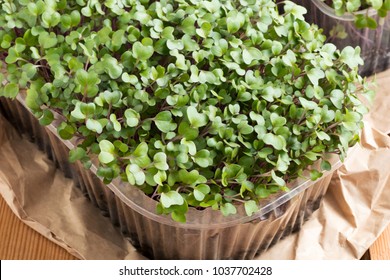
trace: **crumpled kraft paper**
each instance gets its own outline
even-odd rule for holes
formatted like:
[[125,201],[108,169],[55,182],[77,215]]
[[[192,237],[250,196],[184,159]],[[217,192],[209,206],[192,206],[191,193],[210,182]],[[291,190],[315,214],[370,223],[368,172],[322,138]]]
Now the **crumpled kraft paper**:
[[[112,226],[108,218],[102,216],[99,210],[90,204],[78,188],[74,188],[72,181],[64,177],[35,145],[20,137],[4,119],[0,117],[0,193],[21,220],[54,242],[65,248],[72,254],[82,259],[144,259],[120,233],[118,229]],[[299,232],[286,238],[261,255],[258,259],[359,259],[390,222],[390,138],[373,127],[367,122],[362,133],[362,143],[333,177],[332,183],[320,209],[307,221]]]
[[0,193],[17,216],[28,225],[46,237],[67,250],[76,257],[83,259],[105,259],[144,258],[136,252],[129,242],[122,237],[118,229],[112,226],[108,218],[102,216],[98,208],[94,207],[83,195],[81,191],[75,187],[73,181],[64,177],[61,171],[57,170],[51,161],[32,143],[18,135],[15,129],[0,115]]

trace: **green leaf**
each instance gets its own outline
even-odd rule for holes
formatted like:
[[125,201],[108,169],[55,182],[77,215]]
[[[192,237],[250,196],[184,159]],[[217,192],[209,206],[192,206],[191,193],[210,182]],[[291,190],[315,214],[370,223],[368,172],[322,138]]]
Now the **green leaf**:
[[76,72],[75,78],[75,82],[79,85],[81,86],[81,93],[85,95],[85,94],[89,97],[93,97],[98,93],[99,89],[97,85],[100,83],[100,79],[98,77],[97,73],[93,72],[88,72],[83,69],[78,69]]
[[227,15],[227,20],[226,18],[228,32],[232,34],[237,32],[245,23],[245,15],[240,12],[239,12],[236,10],[231,10]]
[[310,177],[312,181],[314,181],[320,178],[321,176],[322,178],[323,173],[320,172],[314,169],[310,171]]
[[112,45],[118,49],[126,42],[126,40],[124,36],[125,32],[124,30],[118,30],[114,32],[112,36]]
[[378,27],[377,23],[375,19],[366,15],[365,15],[360,14],[355,16],[355,26],[358,28],[365,28],[367,27],[371,29],[375,29]]
[[114,153],[115,155],[115,147],[110,141],[106,140],[102,140],[99,142],[100,152],[98,158],[101,163],[107,164],[113,161],[115,158]]
[[244,169],[242,166],[235,164],[231,164],[226,166],[222,169],[222,185],[226,187],[227,186],[229,185],[229,179],[234,179],[238,177],[242,174],[243,174]]
[[195,189],[194,190],[194,196],[197,201],[203,201],[204,197],[205,199],[205,194],[204,194],[201,192]]
[[180,26],[184,33],[190,35],[195,35],[195,29],[196,31],[195,24],[196,19],[194,17],[188,16],[181,22],[181,26]]
[[154,119],[154,121],[156,125],[159,130],[165,133],[167,133],[176,129],[177,128],[177,124],[172,121],[172,115],[170,111],[163,111],[159,113],[158,113]]
[[64,122],[63,122],[58,126],[57,131],[58,133],[62,139],[67,140],[71,139],[74,135],[76,131],[75,128],[68,124]]
[[312,101],[310,101],[302,97],[299,97],[299,100],[302,105],[302,107],[306,109],[307,110],[313,110],[317,108],[318,106],[316,102]]
[[15,83],[8,83],[4,88],[4,96],[10,98],[16,98],[19,92],[19,88],[17,84]]
[[54,116],[52,112],[49,110],[44,110],[43,113],[42,117],[39,119],[39,123],[44,126],[50,125],[53,121],[54,120]]
[[246,180],[242,182],[240,189],[240,193],[241,197],[244,197],[244,193],[248,191],[253,193],[254,185],[251,181]]
[[305,153],[304,156],[312,161],[316,161],[317,159],[318,156],[319,158],[320,154],[310,151],[309,151]]
[[390,0],[384,0],[383,3],[384,1],[383,6],[387,11],[390,11]]
[[179,180],[185,184],[189,185],[193,185],[205,183],[207,182],[206,178],[204,176],[200,175],[198,171],[197,170],[193,170],[190,172],[184,169],[180,169],[179,173],[178,174],[179,176]]
[[99,134],[101,134],[103,130],[103,126],[102,125],[99,121],[92,119],[87,119],[86,123],[86,127],[90,130],[95,132]]
[[252,126],[249,125],[247,121],[241,121],[238,125],[237,127],[240,134],[245,135],[251,134],[253,131],[254,130]]
[[285,2],[284,11],[287,13],[291,13],[297,19],[304,21],[305,19],[303,15],[307,13],[307,12],[306,8],[299,5],[291,1],[287,1]]
[[[40,107],[38,103],[37,102],[39,99],[39,95],[36,89],[32,87],[31,87],[27,90],[26,101],[26,105],[32,110],[39,110]],[[1,80],[0,82],[1,84]]]
[[129,164],[126,168],[126,172],[127,178],[130,184],[133,185],[142,185],[145,183],[146,177],[144,172],[138,165],[134,164]]
[[42,25],[47,28],[48,27],[53,27],[57,25],[60,21],[61,16],[60,15],[58,12],[50,11],[51,10],[46,10],[42,15],[42,20],[43,24]]
[[208,185],[204,184],[200,184],[194,188],[194,196],[197,201],[203,201],[205,197],[210,191],[210,187]]
[[26,48],[26,44],[24,40],[25,39],[19,38],[18,37],[15,41],[15,49],[18,53],[22,53]]
[[208,150],[204,149],[199,151],[195,154],[194,159],[195,163],[201,167],[205,168],[211,165],[212,165],[212,161],[210,157],[210,153]]
[[279,154],[276,166],[276,168],[278,171],[285,172],[288,170],[289,164],[289,160],[287,159],[285,159],[280,155]]
[[80,110],[85,116],[89,117],[94,116],[96,109],[96,105],[93,103],[84,103],[80,102]]
[[307,75],[309,79],[313,85],[318,86],[318,81],[326,76],[323,70],[316,68],[311,68],[308,72],[307,70]]
[[259,60],[262,58],[262,54],[260,50],[256,48],[252,47],[248,47],[250,48],[245,48],[242,53],[242,57],[245,64],[250,65],[253,61],[258,60]]
[[30,63],[26,63],[22,68],[28,78],[31,79],[34,77],[37,72],[37,67],[34,65]]
[[86,115],[82,112],[80,107],[82,103],[81,102],[77,102],[75,105],[74,111],[73,109],[71,112],[71,116],[77,119],[78,120],[84,120],[86,117]]
[[290,50],[287,50],[286,54],[282,56],[282,60],[284,64],[290,67],[294,67],[293,66],[296,62],[296,56],[294,52]]
[[260,198],[268,198],[271,193],[270,190],[267,189],[263,187],[257,187],[255,191],[256,195]]
[[54,47],[57,43],[58,42],[56,34],[52,32],[48,33],[49,32],[43,32],[39,34],[38,40],[40,45],[45,49],[49,49]]
[[111,79],[118,79],[122,74],[122,70],[123,72],[122,66],[118,63],[117,59],[107,54],[105,54],[101,60],[102,63],[104,68],[104,71],[109,75]]
[[341,90],[337,89],[333,90],[332,90],[330,94],[330,99],[331,101],[337,109],[342,109],[343,106],[344,94]]
[[5,60],[6,63],[11,64],[15,63],[16,61],[20,59],[20,54],[16,51],[14,47],[12,47],[8,49],[8,54]]
[[378,27],[378,25],[376,21],[373,17],[367,17],[367,27],[374,30]]
[[115,114],[111,114],[110,117],[110,121],[112,122],[114,130],[118,132],[120,132],[122,128],[120,122],[119,123]]
[[68,29],[70,28],[72,24],[72,20],[70,15],[66,14],[64,15],[62,15],[60,20],[62,27],[66,28],[64,29]]
[[0,46],[5,49],[6,49],[10,48],[11,44],[11,43],[13,40],[13,39],[9,34],[5,34],[2,38],[2,40]]
[[330,171],[332,166],[331,165],[329,162],[330,161],[322,160],[321,163],[321,170],[323,170]]
[[184,47],[184,45],[182,41],[180,40],[174,40],[168,39],[167,41],[167,45],[168,49],[173,50],[182,50]]
[[360,121],[361,119],[361,115],[359,113],[350,111],[346,109],[346,112],[344,116],[343,120],[349,122],[354,122],[356,123]]
[[125,114],[126,122],[126,124],[130,127],[136,127],[139,123],[140,117],[139,113],[132,109],[127,109],[124,114]]
[[279,88],[272,86],[268,86],[264,88],[264,89],[261,93],[261,95],[265,100],[269,102],[273,102],[275,98],[280,98],[282,94],[282,90]]
[[270,117],[272,125],[275,127],[281,127],[285,125],[287,121],[286,118],[282,117],[275,113],[271,113]]
[[145,61],[149,59],[153,54],[154,53],[154,49],[153,46],[146,46],[144,45],[140,42],[135,42],[132,47],[132,49],[133,57],[141,61]]
[[78,26],[81,20],[81,16],[79,11],[75,10],[73,10],[70,15],[71,17],[71,25],[74,26]]
[[276,174],[272,169],[271,174],[272,178],[278,186],[282,186],[280,187],[286,186],[286,184],[284,180],[280,177],[276,175]]
[[182,121],[179,126],[178,131],[179,135],[181,135],[185,138],[190,141],[195,139],[197,138],[199,134],[199,130],[196,128],[191,127],[189,123],[184,121]]
[[279,42],[278,41],[274,41],[272,47],[272,53],[275,55],[279,55],[283,49],[283,45]]
[[115,147],[123,153],[126,153],[129,149],[128,145],[118,140],[115,140],[117,141],[113,141],[115,142],[113,143]]
[[167,163],[167,157],[165,153],[163,152],[159,152],[155,154],[153,159],[154,163],[154,166],[159,170],[165,170],[165,171],[169,169],[169,165]]
[[232,214],[233,214],[233,215],[237,213],[237,209],[236,208],[233,204],[229,203],[224,203],[224,204],[220,206],[220,210],[221,212],[224,216],[228,216]]
[[332,139],[330,137],[326,132],[322,131],[316,131],[317,136],[320,140],[324,140],[329,141]]
[[257,124],[263,126],[265,123],[264,117],[263,116],[252,111],[251,111],[249,115],[252,120],[255,121],[256,121]]
[[122,79],[125,83],[129,83],[133,85],[136,85],[138,82],[138,78],[134,75],[129,75],[128,73],[124,72],[121,77]]
[[182,196],[176,191],[168,191],[170,192],[163,193],[161,194],[160,201],[164,208],[168,208],[172,206],[173,205],[182,205],[184,202],[184,200]]
[[248,200],[250,201],[246,201],[244,204],[245,211],[248,216],[252,216],[253,214],[254,213],[258,211],[259,209],[257,203],[253,200]]
[[361,51],[360,47],[352,48],[354,47],[348,46],[341,51],[340,60],[345,63],[352,69],[360,65],[362,65],[365,63],[364,62],[360,56],[360,51]]
[[191,125],[191,127],[196,128],[204,126],[207,124],[207,118],[206,114],[202,113],[198,113],[197,109],[193,106],[189,106],[187,109],[187,116],[189,121]]
[[148,148],[149,150],[147,143],[143,142],[141,142],[133,152],[130,157],[130,161],[131,163],[136,164],[142,168],[144,168],[148,167],[151,162],[151,161],[148,155]]
[[266,133],[268,134],[264,135],[263,140],[265,144],[273,146],[276,150],[285,150],[286,148],[286,141],[283,137],[279,135],[275,135],[270,133]]
[[178,211],[173,211],[171,214],[172,219],[177,222],[185,223],[186,221],[186,217],[185,213],[177,212]]
[[195,143],[192,141],[186,140],[188,139],[183,138],[180,142],[180,144],[181,144],[187,147],[188,151],[189,154],[194,155],[195,155],[197,150],[196,147]]
[[70,150],[69,155],[69,161],[72,163],[77,162],[75,161],[81,160],[87,156],[87,155],[86,151],[83,148],[79,147],[75,147],[77,148]]
[[43,9],[39,9],[40,7],[35,3],[29,3],[27,6],[27,7],[29,11],[32,15],[37,16],[43,12]]

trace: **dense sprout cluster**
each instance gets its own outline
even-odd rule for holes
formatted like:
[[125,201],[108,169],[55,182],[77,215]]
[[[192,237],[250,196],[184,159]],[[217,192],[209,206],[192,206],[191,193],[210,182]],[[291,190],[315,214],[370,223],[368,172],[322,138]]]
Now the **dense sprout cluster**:
[[[348,147],[357,141],[362,118],[366,110],[357,97],[358,93],[367,93],[367,85],[357,73],[358,66],[363,63],[359,55],[361,49],[348,47],[341,51],[331,44],[324,44],[325,38],[317,28],[304,22],[305,9],[286,0],[279,8],[272,0],[209,1],[197,0],[111,0],[107,1],[87,0],[68,1],[60,0],[19,1],[1,1],[0,28],[0,57],[6,70],[1,77],[0,96],[15,98],[22,89],[27,89],[26,102],[43,125],[51,124],[54,112],[58,113],[61,120],[57,133],[64,139],[77,138],[79,146],[69,154],[72,161],[81,160],[88,167],[94,154],[100,162],[98,173],[107,183],[118,177],[138,187],[158,201],[158,212],[172,215],[175,220],[184,221],[188,207],[220,209],[224,215],[236,213],[236,203],[242,203],[248,215],[256,211],[260,200],[279,190],[287,190],[286,183],[300,176],[304,170],[327,153],[336,153],[344,156]],[[310,175],[314,181],[322,175],[321,170],[313,170]],[[322,170],[330,170],[330,163],[322,159]]]

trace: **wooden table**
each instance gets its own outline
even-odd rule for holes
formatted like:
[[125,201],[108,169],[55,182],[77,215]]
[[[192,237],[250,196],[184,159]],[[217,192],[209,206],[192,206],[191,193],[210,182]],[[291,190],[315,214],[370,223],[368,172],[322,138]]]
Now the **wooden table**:
[[29,260],[33,259],[46,260],[72,260],[76,259],[64,249],[50,241],[20,221],[16,215],[11,210],[0,195],[0,259],[22,259]]
[[387,227],[387,228],[369,249],[370,259],[375,260],[390,260],[390,226]]
[[[2,197],[0,197],[0,259],[31,259],[50,260],[75,260],[76,258],[68,253],[66,250],[53,243],[23,223],[15,216]],[[390,225],[372,246],[362,259],[383,260],[390,260]]]

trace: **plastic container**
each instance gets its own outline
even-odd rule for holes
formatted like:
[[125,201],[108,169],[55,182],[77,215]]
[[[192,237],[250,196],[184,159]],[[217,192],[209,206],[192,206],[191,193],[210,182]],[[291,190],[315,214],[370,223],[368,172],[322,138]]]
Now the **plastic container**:
[[168,216],[162,216],[155,213],[156,202],[147,196],[138,189],[118,180],[108,185],[104,184],[96,175],[96,166],[87,171],[80,163],[72,164],[68,162],[68,151],[74,144],[70,141],[64,141],[59,138],[56,132],[55,124],[45,127],[40,126],[38,122],[25,106],[23,100],[16,101],[0,98],[0,111],[20,132],[28,135],[56,164],[69,177],[73,178],[93,204],[100,208],[103,214],[110,217],[111,221],[120,228],[122,232],[129,240],[144,256],[154,259],[252,259],[286,236],[300,229],[302,225],[319,206],[327,189],[333,173],[341,164],[338,157],[334,155],[328,159],[332,164],[332,170],[325,173],[318,181],[299,180],[288,185],[291,191],[286,193],[279,193],[261,203],[261,210],[249,217],[244,212],[243,208],[238,208],[238,214],[225,217],[218,211],[207,209],[202,211],[191,208],[187,216],[187,223],[183,224],[175,222]]
[[[349,13],[339,16],[335,14],[335,10],[320,0],[292,0],[296,3],[305,7],[308,11],[305,17],[307,22],[316,24],[324,30],[324,34],[328,37],[328,42],[335,44],[339,49],[349,46],[361,46],[361,55],[364,61],[364,65],[360,67],[359,73],[363,76],[368,76],[385,70],[390,67],[390,15],[384,18],[380,18],[374,9],[363,10],[356,13],[357,14],[368,15],[372,17],[377,21],[378,25],[377,29],[371,29],[367,28],[361,29],[357,28],[354,23],[355,16]],[[344,29],[347,34],[346,38],[342,39],[331,35],[331,30],[338,27]]]

